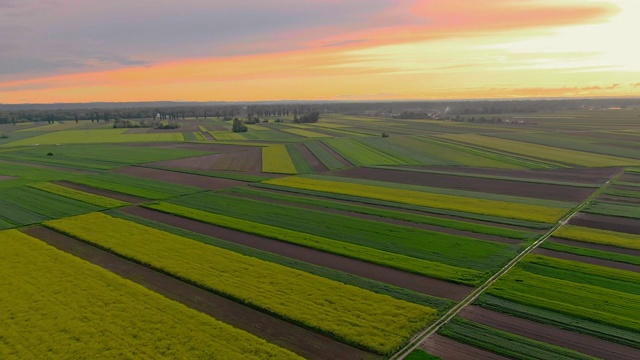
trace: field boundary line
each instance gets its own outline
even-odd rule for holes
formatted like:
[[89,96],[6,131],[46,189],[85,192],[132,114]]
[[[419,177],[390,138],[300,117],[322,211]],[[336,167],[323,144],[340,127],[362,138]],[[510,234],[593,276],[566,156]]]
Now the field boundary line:
[[436,332],[464,309],[464,308],[472,303],[500,278],[516,265],[526,256],[538,247],[549,238],[562,226],[566,224],[572,217],[583,209],[609,187],[613,181],[624,174],[624,168],[619,173],[613,176],[605,183],[598,188],[588,197],[566,214],[549,230],[515,257],[486,281],[472,292],[463,300],[456,305],[446,313],[437,321],[413,337],[408,344],[388,358],[394,360],[402,360],[414,350],[418,348],[423,341]]

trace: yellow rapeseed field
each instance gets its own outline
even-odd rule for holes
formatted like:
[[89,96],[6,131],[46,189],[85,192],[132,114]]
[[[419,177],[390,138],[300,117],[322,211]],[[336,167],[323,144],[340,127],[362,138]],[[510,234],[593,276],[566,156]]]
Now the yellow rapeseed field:
[[288,187],[362,197],[386,201],[465,212],[509,218],[551,223],[559,220],[567,211],[566,209],[546,207],[537,205],[519,204],[494,200],[470,198],[458,196],[430,193],[411,190],[398,189],[361,184],[356,184],[337,181],[316,179],[301,177],[285,177],[266,181],[264,183]]
[[124,256],[149,265],[217,292],[223,294],[293,321],[335,336],[348,343],[354,344],[382,354],[389,353],[397,349],[409,339],[411,335],[431,322],[436,314],[436,310],[375,293],[304,272],[236,253],[128,221],[111,217],[100,213],[94,213],[47,222],[47,226],[108,249]]
[[65,253],[16,230],[0,231],[0,359],[266,359],[299,359],[297,355],[171,300],[96,266]]
[[630,234],[612,231],[591,228],[569,225],[565,225],[553,234],[554,236],[567,239],[619,247],[631,249],[640,250],[640,235]]
[[297,174],[297,170],[293,162],[290,157],[285,145],[272,145],[262,148],[262,171],[264,172],[288,174]]

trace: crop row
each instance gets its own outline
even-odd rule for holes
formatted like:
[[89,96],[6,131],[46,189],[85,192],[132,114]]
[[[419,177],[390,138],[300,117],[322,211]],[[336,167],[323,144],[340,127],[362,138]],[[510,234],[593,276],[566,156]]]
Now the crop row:
[[[548,270],[547,275],[552,272],[555,277],[537,274],[526,270],[526,262],[524,266],[520,265],[498,280],[490,290],[489,294],[520,303],[532,305],[544,309],[554,311],[568,315],[626,329],[632,331],[640,332],[640,321],[636,318],[640,308],[640,295],[633,293],[633,290],[625,290],[624,284],[631,284],[628,279],[636,278],[638,274],[591,265],[565,265],[566,272]],[[592,267],[593,272],[584,271],[588,267]],[[572,276],[571,271],[575,271],[572,280],[566,280]],[[601,272],[602,276],[592,274]],[[567,261],[566,263],[581,264]],[[592,283],[593,279],[599,279]],[[557,259],[556,264],[561,261]]]
[[508,261],[515,252],[514,248],[504,244],[404,226],[346,216],[327,212],[312,210],[236,197],[210,192],[191,195],[168,201],[174,204],[244,220],[357,245],[417,258],[482,271],[493,269]]
[[173,301],[93,265],[46,245],[42,242],[15,230],[0,231],[0,272],[4,275],[0,286],[0,301],[3,305],[0,315],[2,326],[2,344],[0,348],[0,358],[32,358],[36,353],[38,357],[55,358],[206,358],[221,357],[227,359],[292,359],[299,358],[292,353]]
[[605,251],[567,245],[548,240],[540,246],[543,248],[555,251],[589,257],[599,259],[636,265],[640,265],[640,257],[638,256],[629,255]]
[[321,143],[317,141],[307,142],[304,144],[329,170],[335,170],[346,167],[330,153],[326,149],[322,147]]
[[184,140],[182,133],[161,133],[139,134],[126,134],[126,129],[96,129],[92,130],[73,130],[65,131],[47,132],[37,136],[19,140],[3,145],[4,147],[25,146],[37,144],[42,145],[69,144],[93,144],[116,143],[155,142],[182,141]]
[[94,211],[103,210],[103,207],[94,205],[37,189],[24,186],[18,187],[3,189],[0,201],[0,218],[7,222],[17,225],[27,225],[41,222],[46,220],[81,214]]
[[118,211],[108,211],[109,215],[138,223],[150,227],[207,244],[226,249],[238,253],[285,266],[346,284],[362,288],[379,294],[386,295],[402,300],[444,311],[454,305],[451,301],[431,296],[426,294],[403,288],[336,270],[300,261],[296,259],[242,245],[232,242],[222,240],[144,218],[139,217]]
[[383,251],[364,246],[337,241],[310,234],[298,232],[226,216],[168,203],[145,204],[145,206],[152,209],[215,225],[282,241],[296,244],[381,265],[431,277],[468,285],[477,285],[487,274],[476,270],[468,269]]
[[330,209],[340,210],[392,219],[401,220],[418,224],[425,224],[465,231],[522,240],[527,240],[537,237],[535,233],[466,222],[443,218],[421,215],[413,213],[388,210],[379,208],[356,205],[342,202],[326,200],[302,196],[297,196],[254,189],[243,187],[229,189],[229,192],[254,196],[266,199],[285,201],[291,203],[309,205]]
[[328,135],[304,129],[295,128],[293,129],[283,129],[281,130],[289,133],[307,138],[323,138],[330,137],[330,135]]
[[590,228],[569,225],[565,225],[553,234],[556,237],[585,242],[612,246],[631,249],[640,250],[640,235],[617,232],[613,231]]
[[305,174],[312,173],[314,170],[305,158],[302,153],[298,148],[296,144],[286,144],[286,148],[290,158],[294,164],[296,168],[296,172],[299,174]]
[[640,205],[628,204],[616,203],[601,201],[594,201],[583,211],[589,213],[623,217],[631,218],[640,220]]
[[340,181],[324,180],[301,177],[285,177],[264,182],[269,184],[340,194],[363,197],[406,204],[439,208],[450,210],[533,221],[553,223],[557,221],[566,213],[565,209],[526,204],[519,204],[493,200],[483,200],[451,195],[428,193],[411,190],[397,189],[368,185],[356,185]]
[[129,203],[122,201],[106,197],[85,192],[54,184],[52,183],[37,183],[29,185],[30,187],[76,200],[101,207],[106,209],[130,205]]
[[515,219],[456,211],[401,203],[350,195],[338,194],[327,192],[268,184],[263,182],[252,184],[252,186],[271,190],[275,190],[295,194],[307,195],[324,198],[383,207],[397,209],[419,212],[431,215],[439,215],[452,216],[457,218],[475,220],[497,224],[511,225],[531,229],[543,230],[551,228],[551,224]]
[[272,145],[262,148],[262,171],[264,172],[288,174],[296,174],[297,170],[295,165],[293,162],[285,145]]
[[355,138],[331,138],[322,140],[324,143],[353,164],[357,166],[380,165],[407,165],[407,163],[376,148],[370,146],[362,142]]
[[548,359],[561,360],[580,359],[584,360],[591,359],[595,360],[596,358],[567,349],[506,332],[487,326],[458,318],[454,318],[439,331],[440,334],[460,342],[510,358],[528,360]]
[[93,213],[75,217],[47,222],[47,226],[198,285],[262,310],[335,337],[343,341],[382,354],[390,353],[406,342],[412,334],[432,321],[437,311],[433,309],[402,301],[275,264],[239,254],[124,220],[99,213]]
[[150,199],[165,199],[171,197],[193,193],[200,191],[198,188],[150,179],[144,179],[137,177],[112,173],[106,173],[95,176],[83,176],[74,178],[73,182],[93,187]]

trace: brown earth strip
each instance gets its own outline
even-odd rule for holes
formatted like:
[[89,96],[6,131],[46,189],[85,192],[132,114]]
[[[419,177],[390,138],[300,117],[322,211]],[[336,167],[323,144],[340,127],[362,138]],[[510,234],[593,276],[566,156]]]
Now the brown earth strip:
[[0,175],[0,181],[10,180],[17,179],[17,177],[2,175]]
[[201,132],[201,133],[203,136],[205,140],[213,141],[216,140],[209,132]]
[[121,211],[129,214],[216,238],[284,256],[317,265],[405,288],[434,296],[458,301],[463,299],[473,288],[426,277],[383,266],[324,252],[314,249],[266,238],[259,236],[204,223],[140,207],[120,208]]
[[202,170],[226,170],[247,172],[260,173],[262,169],[262,152],[261,148],[245,148],[240,150],[209,155],[157,162],[148,165],[163,167],[185,169]]
[[299,196],[313,199],[326,200],[347,204],[370,207],[371,208],[376,208],[404,213],[408,213],[432,217],[448,219],[470,223],[480,224],[529,232],[535,232],[536,230],[514,225],[491,223],[493,222],[458,217],[450,215],[445,215],[423,212],[422,211],[399,208],[390,206],[367,204],[354,201],[327,198],[319,196],[297,193],[274,189],[260,188],[260,190],[276,193]]
[[595,228],[600,229],[621,232],[635,234],[640,234],[640,221],[635,219],[594,214],[583,213],[581,212],[572,217],[569,223],[572,225]]
[[634,183],[636,183],[640,184],[640,175],[637,175],[629,173],[626,173],[618,179],[618,181]]
[[541,248],[536,248],[533,253],[552,257],[561,259],[581,262],[590,264],[600,266],[623,270],[636,272],[640,273],[640,266],[636,265],[601,259],[584,256]]
[[630,186],[615,184],[615,183],[608,188],[608,189],[617,190],[631,191],[640,192],[640,186]]
[[73,189],[81,191],[114,199],[127,202],[134,204],[139,204],[151,201],[150,200],[143,198],[102,189],[92,187],[75,183],[68,181],[52,181],[52,183]]
[[467,345],[437,334],[433,334],[421,344],[420,348],[428,353],[446,360],[476,360],[480,359],[485,360],[507,360],[508,358]]
[[640,198],[625,197],[610,195],[605,194],[598,197],[598,200],[601,200],[611,202],[628,204],[633,205],[640,205]]
[[416,185],[469,191],[484,192],[505,195],[574,202],[581,201],[593,192],[595,188],[574,187],[561,185],[537,183],[530,183],[496,179],[490,179],[430,173],[425,173],[388,169],[366,168],[352,168],[331,173],[334,175],[347,177]]
[[170,299],[177,301],[226,323],[246,331],[275,344],[282,346],[310,359],[366,359],[377,358],[372,354],[352,347],[253,309],[184,282],[85,243],[43,227],[34,227],[22,231],[57,248],[110,271],[124,278],[137,283]]
[[468,306],[459,314],[465,319],[492,327],[518,335],[581,352],[585,354],[610,360],[628,360],[640,358],[640,349],[629,347],[586,335],[577,333],[547,325],[485,309],[477,306]]
[[[416,223],[408,221],[358,213],[335,209],[325,208],[311,205],[294,203],[283,201],[269,199],[265,201],[307,209],[347,216],[351,217],[403,226],[455,235],[490,241],[511,244],[518,244],[523,241],[514,239],[484,234],[476,233],[449,228],[425,224]],[[261,201],[266,199],[255,196],[240,194],[232,194],[230,195]]]
[[570,246],[579,247],[590,249],[603,251],[617,253],[627,255],[636,256],[640,256],[640,250],[636,250],[617,247],[599,244],[577,241],[565,239],[555,238],[548,239],[553,242],[562,244]]
[[114,172],[144,178],[164,181],[184,185],[197,187],[212,190],[217,190],[236,186],[244,184],[243,182],[227,179],[171,171],[144,167],[131,166],[118,169]]
[[464,174],[465,173],[523,178],[527,178],[541,180],[550,180],[581,183],[586,184],[597,184],[602,185],[612,177],[622,171],[622,168],[577,168],[563,169],[541,170],[515,170],[451,166],[431,166],[427,167],[421,166],[411,166],[411,168],[447,171]]
[[341,155],[339,154],[331,148],[321,141],[318,141],[318,144],[327,152],[341,163],[346,167],[350,167],[355,166],[352,164]]
[[310,164],[314,171],[315,172],[321,172],[328,171],[328,169],[310,150],[306,147],[304,143],[296,144],[297,149],[301,152],[306,161]]

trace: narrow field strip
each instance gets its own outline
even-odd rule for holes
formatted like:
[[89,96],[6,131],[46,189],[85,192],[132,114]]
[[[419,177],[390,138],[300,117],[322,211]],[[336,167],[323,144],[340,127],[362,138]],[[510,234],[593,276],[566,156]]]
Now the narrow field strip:
[[144,358],[167,359],[180,357],[201,358],[220,356],[231,359],[291,359],[300,358],[292,353],[175,302],[98,267],[64,253],[34,238],[14,230],[0,231],[0,266],[3,276],[0,294],[0,323],[3,329],[0,344],[0,358],[31,358],[34,354],[54,358]]
[[297,174],[297,170],[295,165],[289,154],[289,153],[285,145],[270,145],[262,148],[262,171],[268,173]]
[[368,185],[360,185],[356,187],[351,184],[338,181],[324,180],[301,177],[287,177],[265,181],[268,184],[340,194],[364,197],[413,205],[432,207],[478,214],[505,217],[533,221],[553,223],[559,220],[567,211],[566,209],[555,208],[525,204],[518,204],[492,200],[483,200],[454,196],[399,189],[394,189]]
[[569,225],[565,225],[556,232],[554,234],[555,237],[566,239],[598,244],[618,247],[636,250],[640,250],[640,235],[617,232]]
[[239,301],[337,338],[347,343],[359,346],[381,354],[390,353],[402,346],[414,332],[431,322],[436,314],[434,309],[405,302],[271,263],[245,256],[131,222],[98,213],[94,213],[76,217],[47,222],[46,226],[118,253],[125,256]]
[[85,192],[73,189],[52,183],[37,183],[29,185],[30,187],[55,194],[98,206],[108,209],[118,207],[130,205],[130,203],[106,197]]

